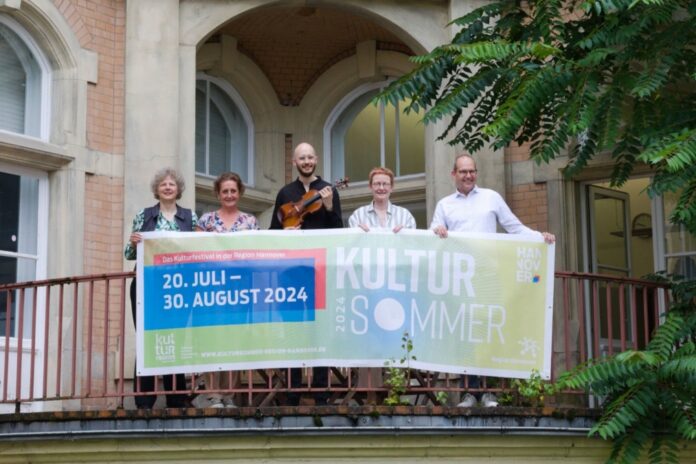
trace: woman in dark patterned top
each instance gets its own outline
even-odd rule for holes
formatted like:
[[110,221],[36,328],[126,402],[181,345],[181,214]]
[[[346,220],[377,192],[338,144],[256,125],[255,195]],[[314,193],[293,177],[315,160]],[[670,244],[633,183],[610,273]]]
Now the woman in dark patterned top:
[[[156,173],[151,182],[151,190],[158,203],[151,207],[140,210],[136,215],[133,221],[132,232],[124,251],[125,259],[130,260],[136,259],[137,244],[142,241],[141,232],[152,231],[192,231],[197,221],[196,214],[189,209],[180,207],[177,202],[181,197],[185,187],[183,178],[176,170],[169,168],[163,168]],[[173,390],[172,377],[176,379],[176,390],[187,390],[184,374],[176,374],[177,376],[167,375],[163,377],[164,390]],[[166,407],[185,407],[187,394],[167,394],[166,399]],[[157,396],[151,395],[135,397],[136,406],[140,409],[151,409],[155,402]],[[154,391],[154,376],[144,376],[139,378],[140,384],[139,392],[147,392]],[[136,320],[136,283],[134,278],[130,288],[131,305],[134,323]]]

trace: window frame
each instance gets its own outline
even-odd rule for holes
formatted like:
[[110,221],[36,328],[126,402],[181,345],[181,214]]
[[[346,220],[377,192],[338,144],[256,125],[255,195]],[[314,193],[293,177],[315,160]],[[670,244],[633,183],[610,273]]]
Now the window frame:
[[231,100],[236,106],[243,118],[247,126],[247,167],[246,178],[244,181],[246,186],[251,187],[255,186],[254,175],[254,155],[255,151],[254,134],[255,133],[253,120],[249,109],[241,95],[227,80],[210,75],[199,71],[196,75],[196,84],[200,81],[206,81],[206,125],[205,134],[206,138],[205,149],[205,158],[206,172],[195,171],[196,176],[211,179],[215,179],[217,175],[209,174],[209,106],[211,99],[211,94],[209,91],[211,83],[219,87]]
[[[12,164],[0,160],[0,171],[13,175],[34,177],[38,179],[37,214],[37,232],[36,255],[18,252],[12,252],[0,250],[0,256],[13,258],[34,259],[36,264],[34,280],[46,280],[47,272],[48,240],[49,183],[48,172],[41,170]],[[42,290],[35,295],[37,299],[36,308],[45,308],[45,294]],[[43,327],[45,315],[41,309],[37,313],[37,327]],[[11,340],[19,338],[15,326],[12,330]],[[27,307],[24,314],[25,320],[32,315],[29,307]],[[4,333],[0,335],[0,340],[5,338]],[[1,311],[4,313],[4,307]],[[15,325],[17,319],[15,316]]]
[[52,69],[48,60],[29,32],[20,24],[12,18],[6,15],[0,14],[0,22],[15,33],[32,54],[40,71],[39,82],[38,110],[36,115],[27,116],[26,111],[32,109],[27,103],[27,99],[31,98],[30,94],[25,97],[25,130],[28,125],[27,120],[28,117],[34,117],[38,126],[38,133],[34,135],[25,132],[19,133],[0,129],[0,133],[12,134],[23,137],[48,141],[50,135],[52,75]]
[[[669,220],[669,218],[665,211],[665,204],[663,195],[652,197],[652,217],[654,257],[654,269],[669,272],[668,265],[669,258],[696,258],[696,250],[692,251],[668,251],[666,244],[666,230]],[[682,238],[685,234],[689,234],[684,225],[679,225],[679,233]]]
[[[386,87],[396,79],[390,78],[382,81],[362,84],[347,93],[334,107],[327,118],[323,129],[324,153],[324,165],[323,174],[325,179],[331,179],[333,166],[332,139],[332,132],[336,123],[350,105],[360,97],[374,90],[380,90]],[[420,178],[426,173],[425,165],[423,172],[404,175],[400,175],[400,121],[401,111],[398,102],[394,109],[395,115],[395,178],[402,179]],[[385,121],[386,107],[385,103],[380,103],[379,109],[380,115],[380,166],[386,166],[386,152]],[[350,182],[354,185],[367,185],[367,180]],[[340,178],[345,175],[345,158],[344,165]]]

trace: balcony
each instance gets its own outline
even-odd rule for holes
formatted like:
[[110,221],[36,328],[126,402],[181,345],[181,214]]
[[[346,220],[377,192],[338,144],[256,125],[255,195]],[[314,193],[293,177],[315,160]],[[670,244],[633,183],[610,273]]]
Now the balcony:
[[[598,417],[595,400],[582,391],[567,391],[547,400],[545,404],[524,404],[516,394],[511,379],[484,377],[476,388],[468,376],[411,370],[402,406],[385,406],[384,399],[390,391],[383,383],[382,369],[354,368],[330,368],[327,384],[319,384],[312,379],[312,369],[304,370],[303,387],[291,388],[289,369],[267,369],[220,373],[231,387],[211,389],[212,373],[187,376],[185,390],[165,391],[162,378],[156,378],[154,392],[141,392],[139,379],[134,381],[134,333],[126,296],[133,273],[125,272],[3,285],[0,289],[4,338],[0,338],[0,441],[22,442],[27,446],[14,457],[42,453],[30,445],[34,439],[147,437],[167,448],[173,457],[171,437],[268,437],[269,448],[259,445],[251,455],[261,458],[292,453],[287,437],[296,437],[319,454],[324,442],[340,436],[361,450],[372,437],[379,436],[383,446],[395,437],[409,435],[408,444],[416,455],[434,444],[423,437],[439,436],[461,452],[468,456],[472,447],[483,446],[487,436],[519,435],[519,441],[491,442],[481,456],[504,456],[506,452],[525,453],[542,448],[552,453],[582,450],[588,456],[607,456],[606,444],[584,438]],[[645,346],[669,302],[665,285],[651,281],[569,272],[555,272],[552,378],[587,360]],[[185,394],[188,399],[213,393],[231,395],[237,407],[212,408],[202,407],[165,408],[165,394]],[[494,408],[456,406],[461,393],[493,391],[509,402]],[[134,396],[160,395],[153,409],[136,409]],[[301,396],[300,406],[288,406],[288,395],[295,393]],[[328,405],[315,404],[318,393],[329,395]],[[326,455],[334,459],[343,456],[339,446]],[[395,445],[388,456],[400,456],[402,444]],[[75,447],[65,452],[69,463],[77,451]],[[194,440],[186,450],[200,448]],[[234,441],[230,450],[243,446]],[[365,458],[372,453],[366,447],[363,454]],[[153,450],[148,459],[160,456]],[[132,441],[119,441],[118,448]]]
[[[134,409],[133,397],[151,393],[140,393],[139,380],[133,381],[133,330],[126,301],[126,294],[133,272],[124,272],[22,283],[0,286],[4,338],[0,338],[0,408],[6,413],[22,413],[52,411],[109,411]],[[638,349],[646,345],[667,304],[668,294],[660,284],[651,281],[569,272],[556,272],[552,378],[593,357],[610,355],[629,348]],[[361,406],[375,408],[390,390],[379,382],[381,369],[331,368],[327,384],[316,384],[311,377],[312,369],[306,369],[303,387],[290,388],[290,369],[270,369],[220,373],[232,387],[211,391],[211,374],[188,375],[186,389],[176,392],[192,396],[201,393],[216,393],[232,395],[240,413],[249,408],[253,410],[276,407],[286,414],[287,394],[297,393],[304,397],[304,407],[311,407],[313,393],[327,393],[330,397],[329,404],[336,408]],[[443,401],[444,393],[455,399],[464,391],[511,392],[511,379],[485,378],[475,389],[467,376],[413,370],[404,400],[413,408],[448,408],[454,400]],[[567,392],[564,402],[583,407],[593,405],[583,392]],[[163,380],[156,378],[154,394],[164,394]],[[365,380],[358,381],[359,370]]]

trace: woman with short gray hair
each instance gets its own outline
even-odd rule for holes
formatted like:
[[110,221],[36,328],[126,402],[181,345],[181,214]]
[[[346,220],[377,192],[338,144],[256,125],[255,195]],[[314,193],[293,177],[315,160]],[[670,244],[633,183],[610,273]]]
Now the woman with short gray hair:
[[[156,172],[151,182],[151,190],[158,203],[153,206],[140,210],[133,219],[132,232],[124,251],[125,259],[130,260],[136,260],[137,244],[142,241],[141,232],[152,231],[193,231],[197,222],[197,215],[189,209],[180,207],[177,202],[181,197],[185,187],[183,178],[178,171],[171,168],[163,168]],[[163,377],[164,390],[170,391],[174,389],[181,391],[186,390],[186,382],[183,373],[175,376],[167,375]],[[186,407],[187,394],[167,394],[166,399],[166,407]],[[153,394],[143,396],[135,396],[135,402],[138,409],[151,409],[157,399]],[[154,391],[154,376],[149,376],[139,377],[140,389],[134,384],[134,390],[138,392],[149,392]],[[136,282],[133,278],[130,289],[131,305],[134,323],[136,319]],[[176,388],[173,388],[172,376],[176,378]]]

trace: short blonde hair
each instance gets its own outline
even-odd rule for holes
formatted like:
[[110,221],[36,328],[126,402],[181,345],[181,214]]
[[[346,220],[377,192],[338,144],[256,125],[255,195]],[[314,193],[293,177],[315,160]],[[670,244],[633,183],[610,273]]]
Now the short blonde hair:
[[372,181],[374,176],[379,174],[383,175],[387,175],[390,179],[392,186],[394,185],[394,173],[389,168],[381,167],[374,167],[370,172],[368,176],[369,184],[370,185],[372,185]]
[[183,178],[180,173],[176,170],[170,167],[166,167],[161,169],[156,172],[151,182],[150,187],[155,199],[159,200],[158,187],[161,182],[168,177],[172,178],[177,186],[177,193],[176,200],[180,199],[185,189],[185,183]]

